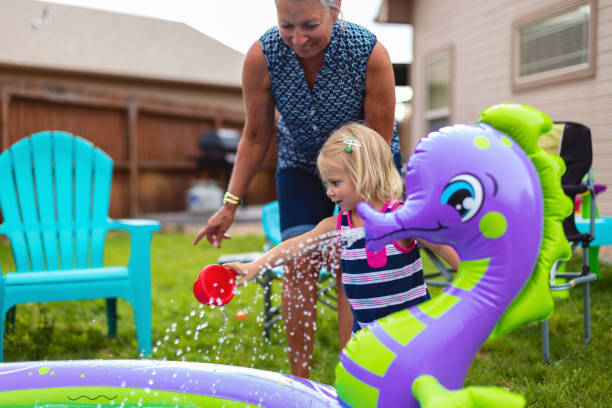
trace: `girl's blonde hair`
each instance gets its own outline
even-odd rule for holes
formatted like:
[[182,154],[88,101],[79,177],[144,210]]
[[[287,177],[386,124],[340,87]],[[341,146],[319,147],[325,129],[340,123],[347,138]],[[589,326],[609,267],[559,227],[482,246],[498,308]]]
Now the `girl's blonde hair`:
[[328,165],[340,165],[346,170],[355,186],[358,199],[371,203],[378,202],[385,202],[390,199],[397,200],[402,198],[403,188],[400,175],[394,163],[390,148],[383,138],[375,131],[363,125],[355,123],[350,123],[333,132],[322,147],[317,158],[317,167]]

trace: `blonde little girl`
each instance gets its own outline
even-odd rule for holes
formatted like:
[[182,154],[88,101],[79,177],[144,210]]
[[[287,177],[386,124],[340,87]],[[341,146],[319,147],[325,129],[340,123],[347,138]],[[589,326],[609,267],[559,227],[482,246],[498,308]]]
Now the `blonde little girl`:
[[[401,207],[402,183],[388,146],[382,137],[373,130],[362,125],[353,123],[342,127],[331,135],[321,149],[317,159],[317,166],[328,196],[340,209],[339,215],[325,218],[311,231],[283,242],[266,253],[256,261],[249,263],[226,264],[242,276],[240,286],[267,268],[278,265],[304,255],[304,250],[317,250],[318,246],[306,244],[331,231],[347,232],[363,225],[363,221],[355,210],[357,203],[365,201],[382,212],[389,212]],[[365,248],[365,238],[338,247],[341,264],[342,284],[350,304],[353,315],[353,333],[374,321],[392,313],[422,302],[430,298],[424,279],[418,246],[427,247],[447,261],[452,267],[457,268],[459,261],[457,255],[450,247],[434,244],[418,239],[401,240],[388,245],[382,250],[375,253]]]

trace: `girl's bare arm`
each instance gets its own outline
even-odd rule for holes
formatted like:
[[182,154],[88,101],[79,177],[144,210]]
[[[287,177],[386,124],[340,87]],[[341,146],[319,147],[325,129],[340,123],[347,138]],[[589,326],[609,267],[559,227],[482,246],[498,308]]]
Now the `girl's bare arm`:
[[431,243],[422,239],[416,239],[420,246],[427,248],[439,256],[450,265],[453,269],[458,270],[460,260],[457,254],[452,247],[447,245]]
[[255,261],[248,263],[228,263],[227,266],[233,269],[242,277],[236,286],[241,286],[253,278],[258,274],[266,270],[295,260],[313,251],[319,250],[317,243],[321,235],[329,232],[335,230],[337,221],[334,215],[323,220],[312,230],[306,233],[292,238],[282,242],[271,249]]

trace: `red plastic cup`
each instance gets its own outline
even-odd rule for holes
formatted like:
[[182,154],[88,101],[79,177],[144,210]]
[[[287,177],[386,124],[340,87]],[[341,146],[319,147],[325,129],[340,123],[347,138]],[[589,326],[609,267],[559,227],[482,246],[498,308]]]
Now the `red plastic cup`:
[[193,286],[193,291],[194,295],[199,302],[206,305],[216,305],[221,306],[230,302],[234,295],[234,291],[237,275],[235,271],[222,265],[213,264],[203,268]]

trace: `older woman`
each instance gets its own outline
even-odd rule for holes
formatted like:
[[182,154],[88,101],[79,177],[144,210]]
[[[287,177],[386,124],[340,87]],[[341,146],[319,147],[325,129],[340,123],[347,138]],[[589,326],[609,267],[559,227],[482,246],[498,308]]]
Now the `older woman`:
[[[332,131],[349,122],[362,121],[383,136],[389,145],[397,166],[401,166],[398,137],[394,124],[395,95],[393,70],[387,51],[374,35],[361,26],[338,20],[341,0],[276,0],[278,26],[270,29],[249,48],[244,64],[242,80],[246,120],[233,171],[222,206],[208,221],[195,237],[194,245],[203,237],[219,248],[222,240],[230,237],[225,234],[233,221],[236,209],[263,159],[275,130],[275,107],[280,113],[276,138],[278,146],[277,195],[280,211],[282,236],[284,240],[308,231],[333,212],[333,203],[327,198],[316,170],[317,153]],[[317,267],[288,266],[283,277],[283,310],[292,374],[307,378],[310,372],[316,315],[316,287]],[[338,314],[341,347],[349,340],[351,329],[351,315],[347,300],[339,283]]]

